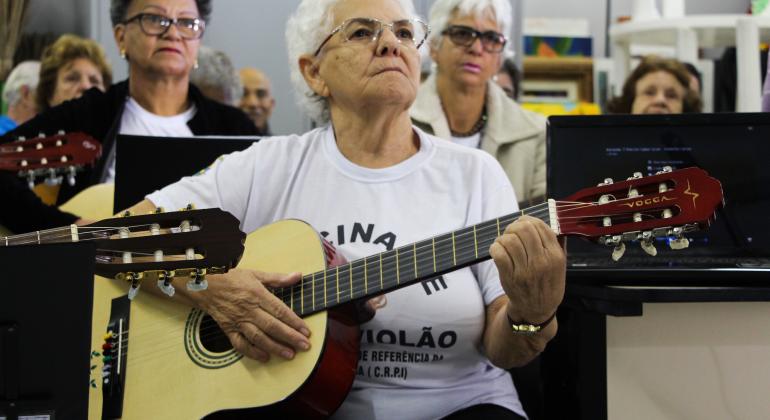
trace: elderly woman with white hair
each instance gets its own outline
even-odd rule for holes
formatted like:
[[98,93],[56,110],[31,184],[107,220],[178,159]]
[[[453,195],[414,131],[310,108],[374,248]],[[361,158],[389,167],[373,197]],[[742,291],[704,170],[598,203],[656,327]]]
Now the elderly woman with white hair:
[[[489,154],[442,140],[413,127],[408,112],[419,86],[420,58],[418,50],[428,35],[428,26],[416,18],[411,0],[303,0],[286,26],[292,79],[308,112],[322,125],[306,134],[266,138],[244,151],[226,156],[205,173],[183,179],[148,196],[132,210],[142,212],[158,206],[175,209],[191,201],[198,207],[219,207],[237,216],[245,233],[281,219],[304,219],[346,259],[358,261],[338,271],[336,292],[328,292],[329,301],[348,300],[361,302],[387,291],[375,301],[376,314],[362,325],[346,348],[353,353],[352,367],[338,362],[332,368],[335,378],[349,377],[352,385],[334,418],[423,419],[450,416],[457,418],[523,418],[524,414],[506,368],[523,364],[535,357],[556,333],[554,314],[564,293],[565,255],[552,230],[539,219],[524,216],[507,226],[503,221],[487,240],[475,244],[480,260],[485,255],[494,258],[470,267],[448,258],[449,242],[435,239],[435,235],[492,220],[518,210],[513,190],[501,167]],[[300,281],[300,273],[280,274],[238,269],[210,278],[207,291],[189,292],[180,279],[175,297],[207,311],[227,335],[234,349],[249,357],[269,363],[300,363],[304,352],[324,346],[324,331],[310,330],[308,321],[295,314],[316,305],[326,308],[333,306],[316,286],[323,280],[314,276],[311,289],[309,272],[289,306],[272,292]],[[408,279],[424,280],[421,285],[399,288]],[[354,276],[363,287],[352,288]],[[434,242],[433,254],[425,245]],[[320,388],[330,395],[331,386]]]
[[2,90],[2,101],[7,107],[7,115],[0,115],[0,135],[12,130],[35,116],[37,112],[37,107],[35,103],[35,91],[39,81],[40,61],[26,61],[17,65],[11,72],[8,77]]
[[437,0],[430,9],[430,24],[432,32],[428,40],[431,57],[434,63],[433,72],[421,86],[411,112],[414,124],[430,133],[455,143],[485,150],[497,158],[514,187],[520,205],[529,205],[543,200],[545,196],[545,120],[542,116],[523,109],[508,98],[503,90],[491,80],[499,71],[506,55],[511,55],[509,37],[512,25],[512,10],[509,0]]

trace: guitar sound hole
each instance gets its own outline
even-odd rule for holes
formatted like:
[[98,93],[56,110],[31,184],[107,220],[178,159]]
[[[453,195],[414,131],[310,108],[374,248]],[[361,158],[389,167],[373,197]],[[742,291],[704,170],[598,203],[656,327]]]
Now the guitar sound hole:
[[213,353],[220,353],[228,351],[233,348],[228,338],[211,316],[205,315],[201,321],[200,330],[200,340],[203,347],[207,350]]

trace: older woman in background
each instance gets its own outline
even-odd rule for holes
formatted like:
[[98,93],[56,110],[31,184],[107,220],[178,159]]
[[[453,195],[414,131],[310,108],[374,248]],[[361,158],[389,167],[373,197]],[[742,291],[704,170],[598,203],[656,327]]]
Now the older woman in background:
[[[267,138],[243,152],[228,155],[202,175],[187,178],[154,193],[131,210],[142,213],[158,206],[174,209],[191,200],[198,208],[219,207],[237,216],[246,233],[280,219],[293,218],[309,222],[350,261],[507,214],[517,209],[513,190],[502,168],[489,154],[442,140],[413,127],[408,111],[418,93],[420,65],[419,48],[427,38],[428,26],[416,18],[411,0],[304,0],[286,25],[292,80],[306,110],[322,126],[302,135]],[[493,260],[445,274],[437,282],[447,287],[411,286],[388,293],[372,319],[361,326],[364,331],[360,352],[373,357],[360,359],[355,382],[335,418],[372,419],[481,418],[522,419],[523,413],[509,374],[502,369],[525,363],[541,351],[557,330],[553,315],[564,293],[565,258],[553,232],[540,220],[526,217],[509,225],[491,247],[481,246],[480,254],[489,250]],[[297,352],[307,350],[321,331],[310,332],[306,323],[264,286],[287,286],[300,280],[298,275],[267,274],[250,270],[234,270],[210,281],[208,290],[191,294],[180,279],[175,280],[178,292],[174,297],[203,309],[216,320],[238,352],[265,362],[271,357],[293,359]],[[375,354],[417,354],[421,360],[399,361],[409,375],[376,374],[392,364],[374,358]],[[363,224],[380,234],[352,241],[344,234]],[[525,335],[511,323],[532,325],[534,334]],[[379,292],[359,290],[357,299],[365,299]],[[416,199],[431,206],[415,206]],[[383,340],[388,334],[402,339]]]
[[68,100],[78,98],[86,91],[91,88],[95,88],[103,92],[112,84],[112,70],[105,56],[103,49],[99,44],[92,40],[69,34],[64,34],[44,50],[41,61],[40,78],[36,96],[39,112],[45,111]]
[[701,112],[702,104],[699,93],[691,88],[691,76],[686,67],[678,60],[652,56],[646,56],[629,76],[624,83],[621,96],[612,99],[607,106],[607,112],[618,114],[672,114]]
[[[62,203],[87,186],[102,182],[112,182],[115,178],[115,139],[118,134],[181,137],[196,135],[256,135],[257,131],[251,121],[239,109],[208,99],[194,86],[190,84],[190,73],[196,65],[198,50],[211,9],[211,0],[112,0],[110,11],[115,39],[121,55],[129,64],[128,80],[110,86],[105,93],[97,89],[88,90],[79,98],[52,108],[7,134],[3,141],[12,140],[16,135],[35,136],[40,132],[52,133],[62,129],[67,132],[82,131],[101,141],[103,149],[102,157],[91,167],[80,173],[76,186],[63,185],[59,194],[57,203]],[[28,220],[23,225],[36,230],[43,226],[73,220],[71,215],[36,217],[34,213],[48,214],[42,203],[27,200],[24,211],[18,213],[28,215]],[[26,188],[21,182],[17,187]]]
[[241,80],[230,59],[224,52],[205,46],[200,46],[198,53],[198,66],[191,74],[190,82],[194,85],[208,98],[231,106],[238,106],[243,94]]
[[420,88],[417,99],[411,110],[411,116],[417,126],[446,140],[487,151],[500,162],[514,187],[518,201],[525,206],[544,199],[545,192],[545,120],[542,116],[523,109],[507,97],[505,93],[492,79],[501,67],[512,24],[512,10],[509,0],[437,0],[430,9],[430,24],[432,32],[429,38],[430,55],[435,64],[434,71]]

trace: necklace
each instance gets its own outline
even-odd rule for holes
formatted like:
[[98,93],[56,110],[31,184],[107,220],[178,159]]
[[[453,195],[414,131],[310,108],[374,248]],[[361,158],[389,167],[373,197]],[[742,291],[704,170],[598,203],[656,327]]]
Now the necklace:
[[450,128],[451,135],[454,137],[469,137],[474,135],[482,131],[486,124],[488,117],[486,111],[486,106],[483,107],[482,114],[476,122],[471,128],[471,129],[465,132],[456,132]]

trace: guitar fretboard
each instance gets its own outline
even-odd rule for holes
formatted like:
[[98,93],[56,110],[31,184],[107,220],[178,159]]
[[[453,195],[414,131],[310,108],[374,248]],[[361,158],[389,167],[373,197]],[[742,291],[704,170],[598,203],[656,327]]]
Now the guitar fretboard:
[[303,316],[322,311],[341,304],[380,294],[462,268],[490,258],[489,248],[498,236],[502,234],[507,226],[525,214],[542,220],[550,225],[551,218],[549,203],[544,203],[522,211],[407,245],[304,276],[297,285],[273,290],[275,294],[296,313]]

